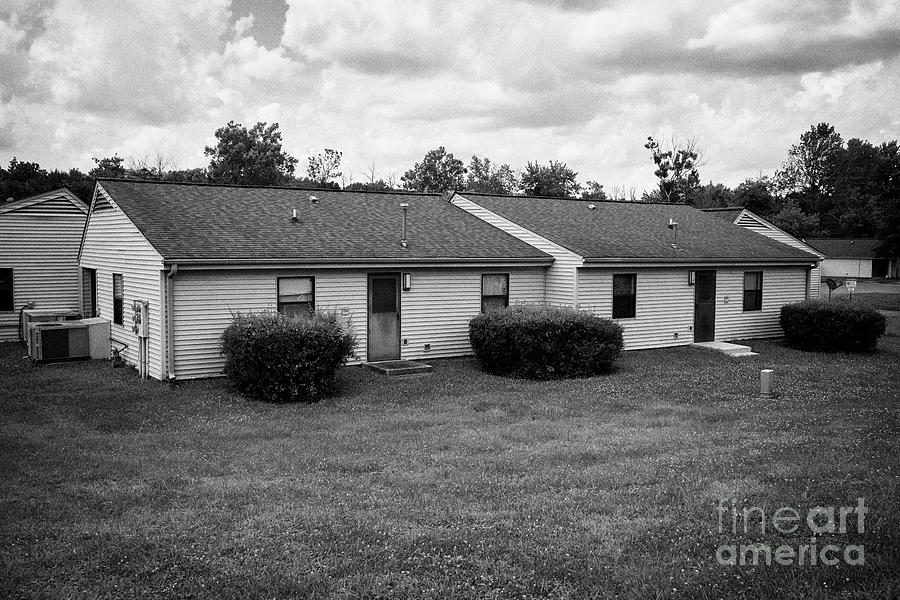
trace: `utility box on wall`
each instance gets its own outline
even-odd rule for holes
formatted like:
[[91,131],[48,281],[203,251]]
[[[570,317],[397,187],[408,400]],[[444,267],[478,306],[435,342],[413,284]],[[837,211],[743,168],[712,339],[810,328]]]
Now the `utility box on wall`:
[[146,301],[135,300],[132,307],[133,311],[132,322],[133,320],[132,330],[138,337],[143,338],[149,337],[149,303]]

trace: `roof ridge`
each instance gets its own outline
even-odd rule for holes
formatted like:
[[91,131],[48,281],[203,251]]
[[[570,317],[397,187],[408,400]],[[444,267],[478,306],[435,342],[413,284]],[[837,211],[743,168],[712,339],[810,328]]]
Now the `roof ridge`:
[[352,190],[337,188],[325,188],[293,186],[235,184],[208,182],[186,182],[131,178],[98,177],[95,181],[100,182],[105,181],[130,183],[195,186],[200,187],[218,187],[244,189],[269,189],[286,190],[332,192],[370,194],[419,196],[442,197],[442,193],[432,192],[423,192],[408,190]]
[[481,192],[462,191],[454,190],[454,193],[464,196],[467,195],[474,195],[504,198],[547,200],[560,200],[578,202],[617,204],[640,205],[655,205],[678,206],[683,206],[699,210],[703,210],[684,203],[665,202],[657,201],[642,201],[614,200],[610,199],[604,200],[551,196],[519,195],[501,194]]

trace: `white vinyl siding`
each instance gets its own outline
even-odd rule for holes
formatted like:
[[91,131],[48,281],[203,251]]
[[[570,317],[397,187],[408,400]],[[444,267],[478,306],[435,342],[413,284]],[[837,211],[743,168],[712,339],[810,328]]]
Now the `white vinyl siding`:
[[279,277],[315,276],[316,309],[338,311],[343,319],[348,321],[357,339],[357,352],[364,353],[366,346],[366,272],[358,272],[286,270],[181,271],[169,282],[173,286],[174,367],[176,380],[221,375],[225,360],[221,355],[220,336],[231,322],[233,315],[257,312],[275,312],[277,305],[277,281]]
[[455,205],[480,218],[486,222],[549,254],[554,257],[554,263],[546,271],[546,292],[545,299],[547,303],[564,306],[574,306],[576,298],[576,292],[574,286],[576,279],[576,270],[584,263],[581,256],[529,230],[524,228],[477,204],[457,194],[452,201]]
[[[307,270],[279,269],[275,270],[191,271],[182,269],[169,283],[173,285],[175,378],[186,379],[221,375],[225,360],[220,354],[220,336],[235,314],[276,310],[277,278],[282,277],[315,276],[316,309],[337,310],[350,325],[357,339],[356,354],[351,363],[365,361],[367,344],[367,270]],[[401,357],[405,359],[456,356],[472,353],[468,341],[468,321],[481,311],[481,274],[486,273],[509,272],[510,303],[543,301],[545,268],[478,269],[474,268],[446,269],[399,269],[390,272],[411,273],[411,290],[401,292]],[[423,348],[426,343],[431,345],[428,351]]]
[[636,298],[635,317],[615,320],[623,327],[624,348],[630,350],[683,345],[693,343],[694,288],[688,284],[688,269],[645,268],[641,269],[586,268],[579,269],[578,280],[579,308],[605,318],[612,318],[612,275],[620,273],[636,273]]
[[[111,321],[110,337],[119,344],[112,344],[119,349],[124,344],[129,345],[122,353],[123,360],[132,365],[136,365],[138,360],[138,337],[131,329],[131,307],[134,300],[143,300],[149,302],[149,376],[159,379],[163,378],[162,355],[160,294],[163,263],[160,255],[121,210],[110,203],[102,189],[98,187],[97,197],[89,217],[80,258],[80,267],[97,270],[97,316]],[[123,325],[113,324],[113,273],[122,273],[124,286],[123,313]]]
[[14,341],[18,339],[18,311],[27,303],[32,302],[37,309],[80,309],[80,294],[77,256],[86,214],[64,197],[52,197],[48,199],[0,213],[0,268],[12,268],[14,281],[13,310],[0,312],[0,341]]
[[775,337],[780,337],[784,334],[779,322],[781,307],[786,304],[805,300],[807,269],[802,267],[768,267],[762,269],[763,277],[762,309],[755,311],[743,311],[743,298],[744,272],[749,269],[739,268],[717,269],[716,290],[716,340],[724,340]]
[[[616,320],[624,329],[625,349],[629,350],[689,344],[693,342],[694,308],[694,286],[688,285],[688,268],[622,269],[584,268],[579,270],[579,307],[602,317],[612,318],[612,273],[637,272],[636,317]],[[779,337],[783,334],[778,321],[782,305],[803,300],[805,296],[807,270],[803,267],[703,267],[716,270],[716,295],[715,340],[772,337]],[[763,271],[762,309],[758,311],[743,311],[744,272],[748,270]]]
[[[822,277],[857,278],[868,278],[872,277],[872,259],[844,258],[826,258],[822,264]],[[825,294],[827,298],[827,290]]]
[[[744,211],[736,219],[735,224],[795,248],[820,256],[822,255],[813,248],[773,225]],[[821,280],[823,275],[821,261],[816,267],[811,269],[809,273],[809,298],[814,299],[819,298]]]
[[[544,298],[544,268],[468,269],[422,269],[409,271],[412,275],[412,285],[410,290],[401,292],[401,359],[425,359],[466,355],[471,353],[468,335],[469,320],[481,313],[482,274],[509,273],[509,304],[542,302]],[[430,344],[430,350],[425,350],[425,344]]]

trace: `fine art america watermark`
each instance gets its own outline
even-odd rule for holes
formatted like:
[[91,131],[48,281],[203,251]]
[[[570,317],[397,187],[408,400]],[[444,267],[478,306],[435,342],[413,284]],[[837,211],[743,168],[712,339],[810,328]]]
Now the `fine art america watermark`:
[[865,506],[864,498],[858,498],[856,506],[815,506],[804,512],[791,507],[780,507],[768,513],[761,507],[739,507],[734,500],[720,500],[717,509],[719,534],[734,537],[774,534],[795,535],[800,542],[794,545],[785,544],[777,545],[762,543],[743,543],[721,544],[716,551],[716,561],[722,565],[756,565],[810,566],[821,565],[832,566],[842,563],[848,565],[863,565],[865,561],[865,550],[862,544],[839,545],[825,542],[816,537],[831,534],[861,534],[865,532],[865,518],[870,509]]

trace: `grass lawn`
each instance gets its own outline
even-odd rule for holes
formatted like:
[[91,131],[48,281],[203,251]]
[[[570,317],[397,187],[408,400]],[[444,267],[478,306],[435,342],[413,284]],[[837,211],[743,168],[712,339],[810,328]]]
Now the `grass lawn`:
[[[761,356],[736,359],[692,347],[626,353],[614,375],[573,381],[533,382],[484,375],[471,360],[438,361],[432,376],[392,381],[356,367],[344,369],[340,397],[314,405],[277,406],[242,400],[221,381],[189,382],[176,387],[138,380],[134,373],[99,362],[30,366],[18,346],[0,346],[0,597],[91,598],[135,597],[292,598],[571,598],[604,597],[890,598],[900,591],[900,337],[885,336],[877,353],[867,355],[815,354],[792,351],[775,342],[751,342]],[[723,566],[715,561],[722,544],[810,545],[811,532],[804,522],[796,534],[779,534],[770,525],[776,508],[793,507],[803,516],[814,506],[855,506],[861,496],[870,509],[861,534],[852,515],[848,533],[820,534],[816,545],[865,545],[865,565]],[[730,516],[720,534],[716,508],[723,497],[742,507],[762,507],[769,520],[764,534],[752,519],[749,533],[732,534]],[[759,368],[775,368],[780,396],[767,400],[755,398]]]

